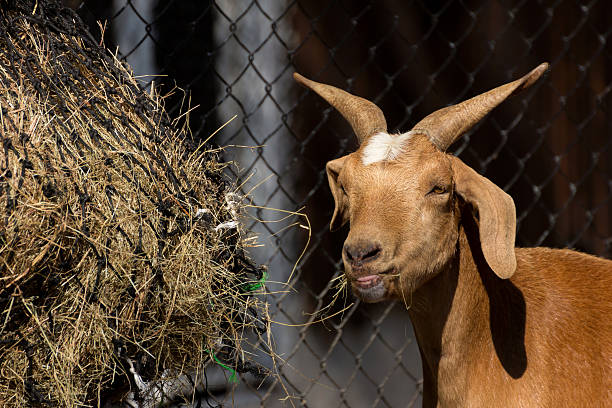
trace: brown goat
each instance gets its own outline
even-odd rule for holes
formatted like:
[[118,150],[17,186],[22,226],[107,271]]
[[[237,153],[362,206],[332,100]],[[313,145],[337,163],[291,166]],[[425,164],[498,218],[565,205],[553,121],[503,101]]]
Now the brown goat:
[[565,249],[515,248],[516,217],[514,203],[510,196],[445,150],[503,100],[534,83],[548,69],[548,64],[542,64],[523,77],[459,104],[436,111],[421,121],[408,133],[389,136],[384,115],[375,104],[331,86],[314,82],[294,73],[295,79],[323,97],[349,121],[360,142],[358,151],[327,163],[328,180],[336,205],[331,222],[332,230],[350,221],[350,231],[342,252],[346,277],[356,296],[369,303],[393,298],[404,301],[413,324],[422,358],[424,383],[423,406],[512,407],[612,407],[612,261]]

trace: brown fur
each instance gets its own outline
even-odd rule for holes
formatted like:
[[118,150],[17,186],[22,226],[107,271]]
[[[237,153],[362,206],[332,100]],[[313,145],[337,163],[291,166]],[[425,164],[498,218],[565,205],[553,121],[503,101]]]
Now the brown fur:
[[413,305],[409,310],[423,359],[424,373],[424,406],[525,407],[598,407],[612,406],[612,304],[610,293],[612,286],[612,262],[574,251],[543,248],[516,248],[518,269],[510,280],[502,280],[494,275],[483,258],[475,222],[462,216],[457,256],[432,279],[413,294]]
[[[473,203],[461,195],[456,172],[459,160],[439,151],[423,136],[416,135],[407,145],[405,153],[395,161],[362,166],[359,160],[360,151],[340,159],[336,174],[330,174],[330,181],[340,204],[335,215],[351,223],[351,228],[345,246],[357,247],[376,241],[383,250],[373,260],[357,262],[344,258],[347,277],[357,296],[366,301],[397,299],[405,303],[414,326],[423,361],[424,387],[424,406],[535,407],[612,406],[612,262],[574,251],[543,248],[515,248],[516,270],[510,279],[502,279],[493,271],[482,250],[481,228],[483,213],[475,210]],[[385,297],[370,298],[356,284],[357,277],[376,274],[382,276],[385,288]],[[436,185],[448,188],[445,194],[428,193]],[[496,201],[495,192],[487,191],[488,199]]]

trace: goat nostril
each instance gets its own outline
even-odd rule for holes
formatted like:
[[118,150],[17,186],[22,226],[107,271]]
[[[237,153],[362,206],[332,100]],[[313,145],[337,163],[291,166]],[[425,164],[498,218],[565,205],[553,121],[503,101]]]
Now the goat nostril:
[[362,255],[362,260],[366,261],[367,260],[372,260],[378,256],[381,250],[378,246],[374,246],[367,249],[363,256]]
[[347,260],[352,263],[360,263],[367,262],[373,260],[378,257],[381,252],[380,246],[375,244],[368,245],[363,245],[355,246],[345,245],[344,250]]
[[350,261],[354,260],[353,259],[353,256],[351,252],[348,247],[348,246],[345,245],[343,248],[344,254],[345,252],[346,258]]

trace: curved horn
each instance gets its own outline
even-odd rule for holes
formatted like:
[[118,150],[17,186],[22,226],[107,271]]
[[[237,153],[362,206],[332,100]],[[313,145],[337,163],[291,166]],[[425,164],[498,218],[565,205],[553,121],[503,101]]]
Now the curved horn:
[[351,94],[335,87],[310,80],[295,72],[293,76],[296,81],[304,86],[309,88],[315,92],[341,113],[344,118],[348,121],[357,137],[360,144],[374,133],[387,131],[387,124],[383,113],[375,104],[363,98]]
[[415,125],[412,131],[425,133],[440,150],[445,151],[449,146],[477,123],[493,109],[510,96],[530,87],[549,67],[549,63],[543,63],[521,78],[498,87],[460,103],[433,112]]

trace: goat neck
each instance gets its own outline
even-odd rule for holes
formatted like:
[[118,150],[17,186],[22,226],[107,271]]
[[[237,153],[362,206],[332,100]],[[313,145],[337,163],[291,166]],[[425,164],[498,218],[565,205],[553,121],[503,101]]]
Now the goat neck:
[[[499,279],[492,273],[483,256],[478,236],[478,228],[472,216],[463,218],[460,224],[456,255],[444,266],[440,272],[413,293],[409,307],[409,314],[414,327],[423,361],[424,387],[424,407],[433,406],[439,403],[443,406],[462,406],[466,404],[462,399],[471,386],[470,379],[475,377],[480,368],[488,364],[480,365],[479,361],[490,361],[490,355],[501,362],[509,376],[519,378],[526,370],[526,359],[524,343],[525,309],[520,291],[508,280]],[[507,305],[502,306],[499,302],[513,304],[515,309],[508,313]],[[494,315],[503,310],[503,316]]]

